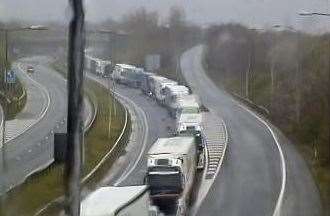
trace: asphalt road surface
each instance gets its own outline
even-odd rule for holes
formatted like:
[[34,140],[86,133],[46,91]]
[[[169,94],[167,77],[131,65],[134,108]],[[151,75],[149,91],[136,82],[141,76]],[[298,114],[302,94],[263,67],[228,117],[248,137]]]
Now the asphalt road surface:
[[[144,177],[146,172],[146,166],[147,164],[146,155],[149,149],[156,139],[162,137],[168,137],[172,135],[171,132],[175,126],[174,119],[170,118],[169,114],[165,108],[158,105],[153,99],[149,98],[138,89],[130,88],[123,85],[116,84],[115,87],[115,92],[119,95],[116,97],[121,100],[125,100],[125,105],[130,107],[134,114],[134,122],[140,126],[144,124],[142,128],[138,127],[133,139],[133,140],[126,149],[127,152],[116,162],[103,182],[103,184],[124,186],[125,185],[136,185],[143,184]],[[96,81],[108,89],[109,86],[109,81],[88,72],[88,77]],[[110,88],[112,88],[112,81],[110,84]]]
[[[229,143],[223,166],[215,180],[215,181],[196,215],[215,216],[221,215],[230,216],[258,216],[273,215],[277,204],[279,205],[282,215],[299,216],[309,215],[317,216],[322,214],[319,194],[314,181],[305,163],[290,142],[275,128],[269,123],[269,129],[261,119],[236,101],[228,94],[216,86],[206,75],[201,63],[203,46],[197,46],[187,51],[181,58],[181,65],[182,73],[194,92],[200,96],[204,105],[210,108],[223,118],[227,126],[229,137]],[[283,202],[280,202],[281,196],[281,190],[283,194]],[[281,149],[284,157],[281,159],[280,150]]]
[[6,142],[13,139],[23,133],[27,130],[34,124],[41,120],[49,107],[50,99],[49,94],[46,88],[34,80],[37,74],[30,74],[26,73],[26,65],[18,64],[20,63],[15,63],[15,69],[16,75],[21,82],[25,89],[26,94],[27,94],[26,98],[26,102],[24,108],[16,115],[14,119],[7,121],[5,125],[6,127],[5,132],[6,138]]
[[[53,154],[54,148],[53,144],[54,140],[54,133],[62,132],[66,132],[67,90],[66,83],[60,74],[48,66],[49,58],[43,57],[31,57],[33,58],[24,59],[24,62],[34,66],[35,71],[32,77],[35,81],[45,87],[49,93],[50,101],[49,107],[42,119],[14,139],[6,143],[2,149],[2,155],[3,159],[0,160],[1,167],[4,167],[1,175],[4,179],[5,187],[0,189],[7,190],[24,181],[26,177],[33,173],[46,167],[53,162]],[[92,116],[86,113],[85,116]],[[90,107],[89,105],[85,107]]]

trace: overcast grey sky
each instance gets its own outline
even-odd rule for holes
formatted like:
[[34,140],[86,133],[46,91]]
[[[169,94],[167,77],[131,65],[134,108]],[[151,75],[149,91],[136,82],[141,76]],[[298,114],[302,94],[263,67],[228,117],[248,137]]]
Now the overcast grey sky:
[[[141,7],[145,7],[149,10],[157,10],[163,18],[167,16],[170,6],[177,5],[183,7],[185,11],[188,20],[199,24],[233,22],[239,22],[256,27],[265,27],[276,24],[292,25],[301,28],[312,28],[317,31],[326,26],[330,26],[330,18],[305,18],[297,16],[297,13],[302,10],[328,12],[328,0],[85,0],[87,20],[92,21],[101,21],[110,18],[118,19],[122,15]],[[18,18],[33,22],[46,21],[50,20],[54,21],[64,21],[68,19],[67,10],[68,0],[0,0],[0,20],[8,20],[14,18]]]

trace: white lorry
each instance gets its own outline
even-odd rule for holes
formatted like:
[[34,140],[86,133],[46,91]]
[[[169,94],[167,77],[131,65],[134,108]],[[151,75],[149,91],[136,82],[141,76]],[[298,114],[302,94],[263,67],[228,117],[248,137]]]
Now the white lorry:
[[110,60],[99,60],[97,63],[96,72],[99,76],[100,75],[104,77],[110,77],[112,72],[112,64]]
[[103,60],[98,58],[92,57],[86,54],[85,53],[84,65],[86,69],[95,74],[98,75],[105,77],[107,77],[111,74],[112,70],[112,62],[109,60]]
[[136,186],[114,187],[102,187],[98,189],[86,197],[86,199],[82,201],[81,206],[81,216],[133,216],[137,215],[142,216],[158,216],[163,215],[159,213],[159,212],[157,207],[150,204],[149,193],[148,188],[145,184],[141,186]]
[[179,118],[181,114],[196,114],[200,113],[200,103],[197,96],[193,94],[189,95],[188,95],[177,97],[176,96],[176,100],[170,105],[170,109],[171,109],[175,118]]
[[192,137],[173,137],[171,138],[159,138],[152,146],[148,153],[147,170],[146,179],[150,189],[150,196],[153,203],[159,207],[165,214],[172,214],[179,211],[180,215],[184,215],[186,211],[186,206],[188,202],[192,189],[196,172],[197,158],[195,139]]
[[164,91],[166,86],[175,85],[177,85],[177,82],[164,77],[158,76],[153,76],[151,77],[152,81],[152,92],[156,99],[160,104],[163,104],[164,102],[165,96]]
[[179,99],[177,104],[176,111],[177,118],[176,125],[176,135],[181,136],[193,136],[195,139],[196,147],[197,145],[198,164],[197,168],[200,170],[204,168],[205,156],[205,152],[202,134],[202,114],[200,111],[200,105],[197,101],[196,97],[192,95],[189,95]]
[[140,86],[140,75],[143,71],[143,69],[135,67],[136,66],[125,64],[116,64],[113,71],[112,76],[113,80],[117,82],[118,83],[125,84],[131,87],[135,87],[136,88]]
[[165,106],[169,108],[169,111],[171,111],[170,108],[177,100],[178,99],[189,95],[189,90],[186,86],[180,85],[169,85],[165,87],[164,92],[165,97],[164,98],[164,102]]

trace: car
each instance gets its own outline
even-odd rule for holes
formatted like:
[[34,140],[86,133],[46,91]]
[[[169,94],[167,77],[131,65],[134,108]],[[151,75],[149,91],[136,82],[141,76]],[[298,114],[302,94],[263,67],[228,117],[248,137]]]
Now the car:
[[27,73],[34,73],[34,69],[33,66],[28,66],[27,69]]

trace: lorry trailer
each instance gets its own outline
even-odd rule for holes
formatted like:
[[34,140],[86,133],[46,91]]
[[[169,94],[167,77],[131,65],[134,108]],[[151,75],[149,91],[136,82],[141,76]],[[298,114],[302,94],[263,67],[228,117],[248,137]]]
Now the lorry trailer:
[[189,90],[186,86],[180,85],[169,85],[165,87],[164,92],[164,102],[165,106],[170,107],[171,107],[173,103],[175,103],[178,98],[181,98],[185,96],[189,95]]
[[[147,170],[146,180],[150,188],[150,195],[151,199],[155,205],[159,206],[160,210],[166,211],[169,209],[177,209],[180,198],[184,197],[184,201],[188,203],[195,177],[197,162],[197,156],[195,140],[193,137],[174,137],[170,138],[159,138],[152,146],[148,153]],[[168,208],[170,204],[172,208]],[[180,205],[181,209],[182,205]]]
[[150,87],[151,91],[155,97],[157,101],[158,102],[162,103],[165,97],[164,92],[165,87],[171,85],[177,85],[177,82],[164,77],[158,76],[151,76],[150,79]]
[[177,118],[182,114],[196,114],[200,113],[200,104],[196,95],[185,95],[187,96],[177,97],[174,103],[173,102],[169,108],[171,112],[173,117]]
[[111,187],[102,187],[98,189],[94,192],[87,196],[85,200],[82,201],[81,206],[81,216],[125,216],[129,215],[150,216],[159,216],[161,215],[156,206],[152,206],[150,202],[149,195],[149,191],[147,185],[142,185],[140,186]]
[[131,87],[138,88],[140,85],[141,74],[143,73],[143,69],[135,67],[136,66],[125,64],[116,64],[113,71],[112,76],[113,80],[117,82],[118,83],[124,84]]

